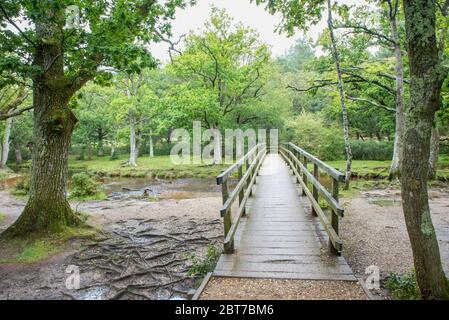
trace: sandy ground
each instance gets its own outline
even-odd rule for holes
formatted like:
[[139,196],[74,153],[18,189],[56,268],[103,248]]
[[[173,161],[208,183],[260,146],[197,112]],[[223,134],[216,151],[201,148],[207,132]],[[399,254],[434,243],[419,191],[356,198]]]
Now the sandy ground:
[[210,281],[200,297],[201,300],[207,300],[212,299],[217,300],[228,299],[231,297],[236,300],[301,300],[366,300],[367,297],[361,286],[357,282],[339,281],[316,281],[294,280],[262,279],[221,278],[213,277]]
[[[352,200],[343,199],[346,209],[346,214],[341,223],[341,234],[344,245],[343,253],[358,278],[365,280],[367,276],[364,271],[370,266],[376,266],[380,269],[381,285],[383,289],[383,280],[392,272],[403,274],[413,269],[413,261],[411,248],[402,212],[400,190],[389,189],[367,191]],[[437,234],[443,266],[447,274],[449,274],[449,189],[432,189],[429,193],[432,218]],[[385,290],[372,292],[385,298]]]

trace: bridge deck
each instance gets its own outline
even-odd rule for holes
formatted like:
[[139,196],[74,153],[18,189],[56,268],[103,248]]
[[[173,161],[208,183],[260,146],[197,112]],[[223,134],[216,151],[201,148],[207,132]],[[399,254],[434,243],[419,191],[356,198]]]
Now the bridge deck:
[[233,277],[264,278],[303,279],[316,280],[343,280],[356,281],[355,276],[343,257],[331,256],[327,255],[327,237],[319,221],[306,211],[306,198],[300,196],[295,181],[282,157],[276,154],[269,154],[265,159],[260,172],[254,194],[248,205],[248,215],[242,221],[236,234],[235,254],[225,254],[221,256],[214,272],[215,276]]

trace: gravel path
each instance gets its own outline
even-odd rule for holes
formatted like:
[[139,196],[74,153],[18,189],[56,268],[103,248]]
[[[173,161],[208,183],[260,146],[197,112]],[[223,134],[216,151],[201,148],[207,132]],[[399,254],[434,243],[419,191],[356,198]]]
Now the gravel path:
[[333,300],[366,300],[367,297],[361,286],[357,282],[341,281],[321,281],[299,280],[257,279],[227,278],[220,278],[214,277],[210,281],[200,297],[201,300],[224,300],[228,299],[237,300]]

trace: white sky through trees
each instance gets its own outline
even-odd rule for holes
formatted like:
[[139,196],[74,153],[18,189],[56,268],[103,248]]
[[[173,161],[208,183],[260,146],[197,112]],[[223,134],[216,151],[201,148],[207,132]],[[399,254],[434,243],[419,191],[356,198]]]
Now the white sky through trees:
[[[274,56],[279,56],[283,54],[295,43],[295,38],[304,37],[304,33],[300,31],[293,37],[289,38],[284,34],[279,34],[274,31],[281,20],[281,16],[277,15],[273,16],[265,11],[264,5],[258,6],[248,0],[197,0],[197,4],[184,10],[178,11],[173,26],[173,40],[176,41],[182,34],[187,34],[191,31],[196,31],[201,30],[204,24],[209,18],[211,6],[226,9],[229,15],[234,18],[234,22],[241,22],[246,26],[255,29],[259,34],[262,41],[270,45],[272,52]],[[165,43],[151,44],[151,51],[154,56],[164,62],[169,62],[168,49],[169,45]],[[316,40],[318,36],[326,27],[326,14],[323,14],[323,19],[319,25],[311,27],[306,36]],[[365,0],[339,0],[338,4],[363,4]]]

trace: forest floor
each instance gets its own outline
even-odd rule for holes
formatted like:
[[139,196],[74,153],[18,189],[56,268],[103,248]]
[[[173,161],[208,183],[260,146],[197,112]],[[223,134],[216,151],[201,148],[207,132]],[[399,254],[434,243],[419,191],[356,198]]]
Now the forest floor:
[[[101,201],[91,201],[71,204],[80,212],[87,213],[89,224],[101,230],[95,239],[76,237],[70,241],[57,253],[48,252],[38,246],[26,244],[17,253],[13,260],[0,262],[0,299],[185,299],[189,290],[197,286],[198,278],[188,274],[192,264],[192,255],[202,256],[211,243],[221,244],[222,223],[218,216],[221,199],[219,192],[210,192],[180,193],[172,192],[171,198],[167,193],[158,201],[141,198],[112,199]],[[3,218],[0,222],[0,232],[7,228],[19,215],[25,204],[25,200],[11,196],[8,191],[0,191],[0,210]],[[80,271],[80,290],[68,290],[65,283],[71,274],[66,273],[68,266],[78,266]],[[0,260],[8,255],[9,246],[0,245]]]
[[[24,246],[14,261],[5,261],[5,248],[0,247],[0,298],[1,299],[185,299],[188,290],[197,287],[198,278],[187,276],[192,264],[190,254],[203,255],[211,241],[219,246],[222,240],[222,225],[218,213],[221,203],[221,194],[211,186],[213,181],[207,180],[202,186],[180,192],[176,186],[187,182],[175,180],[166,184],[175,185],[167,192],[162,192],[157,200],[134,197],[113,197],[106,200],[71,203],[76,210],[87,214],[89,223],[102,231],[94,238],[75,237],[58,252],[45,252],[45,248]],[[365,269],[369,266],[378,266],[381,274],[381,290],[372,293],[383,299],[390,298],[385,286],[385,280],[390,272],[407,273],[413,266],[410,246],[403,219],[400,203],[400,192],[396,185],[378,182],[357,181],[350,192],[345,193],[342,201],[347,210],[341,224],[341,232],[344,244],[343,254],[361,282],[366,279]],[[342,285],[327,282],[259,280],[214,279],[202,298],[219,298],[231,293],[236,284],[244,288],[242,298],[269,299],[365,299],[359,287],[348,284]],[[436,228],[445,269],[449,271],[449,187],[435,186],[429,191],[433,222]],[[17,218],[25,204],[25,200],[10,195],[9,191],[0,191],[0,232],[5,229]],[[71,265],[80,266],[80,290],[67,290],[65,282],[68,276],[65,269]],[[279,288],[269,294],[261,289],[268,287]]]

